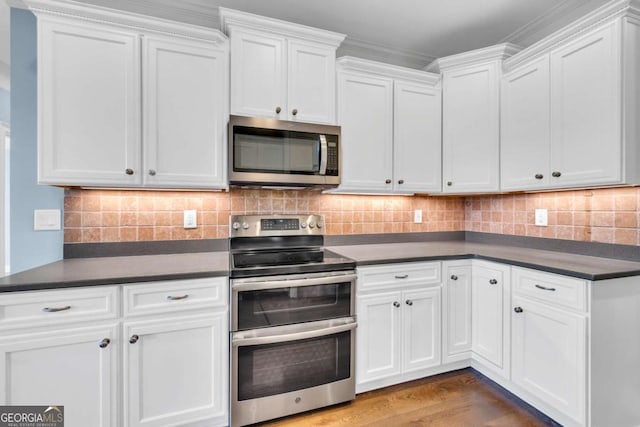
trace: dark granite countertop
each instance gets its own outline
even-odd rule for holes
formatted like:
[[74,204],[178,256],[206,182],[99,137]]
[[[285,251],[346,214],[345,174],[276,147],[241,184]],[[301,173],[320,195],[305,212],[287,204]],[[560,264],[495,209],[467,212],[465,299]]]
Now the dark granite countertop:
[[0,278],[0,292],[35,290],[98,285],[105,285],[167,280],[228,276],[228,251],[219,252],[208,252],[177,254],[125,256],[118,257],[80,258],[62,260],[12,275]]
[[408,262],[437,260],[477,258],[545,271],[594,281],[614,278],[640,275],[640,262],[636,262],[589,256],[553,251],[511,246],[467,242],[463,241],[443,241],[439,242],[423,242],[370,244],[330,247],[330,249],[344,256],[354,259],[358,265],[371,265],[395,262]]
[[[628,276],[640,276],[640,262],[636,262],[513,246],[459,241],[431,241],[426,242],[391,243],[335,246],[327,248],[341,255],[354,259],[359,266],[391,263],[474,258],[505,263],[595,281]],[[211,252],[66,259],[12,275],[0,278],[0,292],[21,291],[142,282],[228,276],[228,251]]]

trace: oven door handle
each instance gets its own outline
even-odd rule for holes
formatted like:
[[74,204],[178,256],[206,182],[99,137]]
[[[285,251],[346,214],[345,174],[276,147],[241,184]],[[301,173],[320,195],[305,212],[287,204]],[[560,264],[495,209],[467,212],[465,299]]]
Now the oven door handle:
[[232,337],[232,347],[270,344],[314,338],[343,332],[356,329],[357,325],[357,322],[353,321],[352,322],[341,325],[306,331],[296,332],[278,335],[263,336],[261,337],[240,338]]
[[356,274],[347,274],[345,275],[324,277],[303,279],[289,280],[267,281],[233,284],[231,289],[235,292],[240,292],[284,288],[288,288],[341,283],[355,281],[357,276]]

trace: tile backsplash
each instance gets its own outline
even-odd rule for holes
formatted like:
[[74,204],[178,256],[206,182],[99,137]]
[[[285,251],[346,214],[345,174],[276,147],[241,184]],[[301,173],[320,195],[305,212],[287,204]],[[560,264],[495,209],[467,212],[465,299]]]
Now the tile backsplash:
[[[338,195],[301,191],[258,190],[234,189],[229,192],[116,191],[108,190],[65,190],[64,243],[110,242],[224,238],[228,236],[229,214],[259,213],[263,214],[316,212],[325,215],[327,234],[337,235],[342,234],[441,231],[456,231],[461,230],[598,242],[640,245],[640,188],[620,188],[614,189],[583,190],[541,193],[459,197]],[[198,228],[184,230],[183,225],[183,212],[186,208],[197,210]],[[548,227],[534,226],[534,212],[536,208],[548,208]],[[423,224],[412,223],[414,209],[422,209]]]

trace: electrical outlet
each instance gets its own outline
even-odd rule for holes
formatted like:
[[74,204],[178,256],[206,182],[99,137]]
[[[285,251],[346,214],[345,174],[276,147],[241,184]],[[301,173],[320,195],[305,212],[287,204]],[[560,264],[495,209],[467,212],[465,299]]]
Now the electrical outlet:
[[535,209],[535,225],[538,226],[547,226],[548,224],[548,213],[547,209]]
[[187,229],[192,229],[197,228],[197,211],[195,210],[184,210],[184,228]]
[[422,223],[422,211],[421,209],[418,209],[414,210],[414,223]]

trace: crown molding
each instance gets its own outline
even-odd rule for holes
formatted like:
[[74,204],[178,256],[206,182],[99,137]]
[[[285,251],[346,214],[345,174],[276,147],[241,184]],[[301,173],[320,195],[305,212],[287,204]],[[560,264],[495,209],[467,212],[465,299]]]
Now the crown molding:
[[577,37],[582,34],[596,27],[613,21],[622,17],[628,17],[634,19],[640,19],[640,0],[615,0],[609,2],[581,18],[553,33],[545,38],[523,50],[518,54],[506,60],[503,65],[504,70],[507,71],[540,55],[547,53],[557,46]]
[[378,76],[432,85],[437,85],[441,78],[440,74],[431,73],[426,71],[418,70],[400,66],[359,58],[348,56],[337,58],[337,66],[339,70],[344,71],[364,72],[368,74],[372,74]]
[[197,25],[160,18],[103,6],[77,2],[72,0],[20,0],[37,16],[45,15],[52,16],[69,16],[95,22],[103,22],[143,31],[149,31],[173,34],[185,37],[209,41],[219,44],[228,44],[228,38],[218,30]]
[[231,35],[232,29],[237,27],[247,29],[262,31],[306,40],[314,42],[321,42],[336,48],[345,40],[346,35],[303,25],[280,20],[231,9],[219,7],[220,27],[225,34]]
[[384,62],[410,68],[421,69],[436,59],[436,57],[412,50],[392,48],[378,44],[357,39],[348,36],[338,50],[338,56],[349,56],[362,58],[374,61]]
[[426,71],[433,72],[441,72],[444,70],[475,64],[493,61],[502,61],[521,51],[522,47],[509,43],[500,44],[470,51],[437,59],[423,69]]

